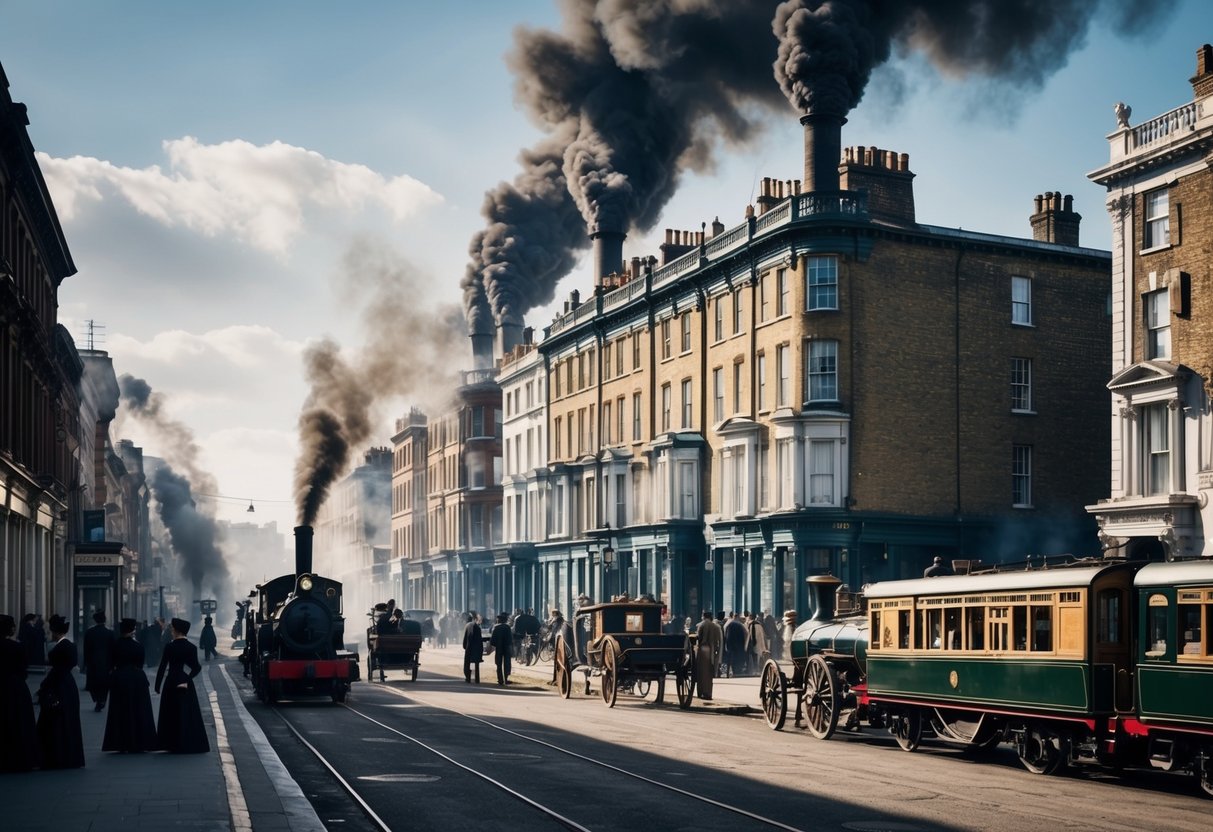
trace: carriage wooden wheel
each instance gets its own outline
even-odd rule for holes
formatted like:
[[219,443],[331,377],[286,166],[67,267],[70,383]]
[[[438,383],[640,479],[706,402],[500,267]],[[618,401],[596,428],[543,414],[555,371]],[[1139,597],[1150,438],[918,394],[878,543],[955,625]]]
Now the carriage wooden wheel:
[[803,712],[807,728],[812,735],[819,739],[829,739],[837,728],[840,699],[838,680],[833,670],[822,656],[814,655],[809,659],[805,671],[805,686],[802,698]]
[[619,659],[618,648],[613,640],[609,639],[603,644],[602,653],[602,677],[601,684],[603,701],[609,707],[613,708],[616,703],[619,675]]
[[569,699],[571,695],[572,685],[571,670],[569,666],[565,642],[562,636],[557,636],[555,643],[554,658],[556,678],[559,692],[562,698]]
[[768,660],[763,669],[760,682],[760,701],[764,716],[769,727],[773,730],[781,730],[785,725],[787,714],[787,689],[786,680],[777,663],[772,660]]

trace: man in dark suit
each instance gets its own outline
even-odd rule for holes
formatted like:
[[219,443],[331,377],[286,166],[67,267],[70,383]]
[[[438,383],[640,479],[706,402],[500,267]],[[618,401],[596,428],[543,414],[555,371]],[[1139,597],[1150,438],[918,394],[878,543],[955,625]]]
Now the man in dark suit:
[[491,631],[490,642],[494,651],[498,685],[503,686],[508,683],[508,678],[511,672],[511,657],[513,649],[513,636],[507,614],[501,612],[497,617],[497,622]]
[[474,671],[476,685],[480,683],[480,665],[483,660],[483,644],[481,628],[479,624],[479,616],[472,610],[468,615],[468,621],[465,627],[463,639],[464,657],[464,673],[466,682],[471,683]]
[[738,618],[736,612],[731,612],[723,629],[724,651],[724,658],[732,676],[741,676],[744,672],[746,664],[746,630],[744,625]]
[[90,694],[94,702],[94,712],[100,712],[105,706],[108,695],[115,637],[113,631],[105,626],[106,616],[104,612],[99,611],[93,614],[95,625],[86,631],[83,642],[83,662],[81,668],[86,674],[86,689]]

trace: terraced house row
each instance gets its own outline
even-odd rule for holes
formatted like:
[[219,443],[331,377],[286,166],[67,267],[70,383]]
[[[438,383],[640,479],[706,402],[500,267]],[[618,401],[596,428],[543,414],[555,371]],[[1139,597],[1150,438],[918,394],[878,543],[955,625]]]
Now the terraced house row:
[[[805,610],[807,576],[830,571],[855,588],[872,581],[919,574],[934,556],[987,561],[1099,549],[1095,520],[1083,509],[1107,492],[1111,254],[1079,246],[1080,218],[1070,196],[1045,192],[1030,207],[1031,237],[1017,238],[922,224],[915,215],[913,174],[906,154],[853,146],[824,165],[822,148],[839,147],[841,124],[805,117],[805,179],[767,179],[740,224],[667,232],[658,257],[623,259],[624,229],[592,228],[597,275],[583,297],[576,291],[540,339],[500,332],[494,371],[472,371],[455,412],[439,417],[445,438],[457,437],[454,466],[443,481],[451,496],[497,506],[444,517],[444,535],[417,535],[421,497],[394,505],[393,528],[399,533],[400,587],[414,605],[444,609],[574,606],[579,596],[652,593],[679,615],[697,615],[700,609]],[[393,481],[430,494],[432,522],[434,485],[416,481],[431,448],[396,467]],[[397,438],[400,443],[435,439],[433,422],[422,437],[412,416]],[[495,456],[468,465],[478,445],[490,444]],[[500,467],[501,478],[475,476]]]

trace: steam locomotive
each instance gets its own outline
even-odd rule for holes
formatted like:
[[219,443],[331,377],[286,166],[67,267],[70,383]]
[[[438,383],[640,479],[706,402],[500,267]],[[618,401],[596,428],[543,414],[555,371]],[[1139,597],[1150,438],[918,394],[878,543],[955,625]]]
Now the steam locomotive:
[[246,617],[246,662],[259,699],[268,703],[303,695],[329,696],[336,703],[344,702],[352,682],[359,679],[359,655],[345,649],[341,583],[312,573],[312,552],[313,530],[310,526],[295,527],[296,573],[283,575],[256,587],[255,600]]
[[840,728],[886,727],[904,750],[914,751],[925,737],[979,751],[1006,741],[1014,746],[1024,767],[1036,774],[1053,774],[1069,763],[1148,767],[1190,772],[1206,795],[1213,796],[1213,560],[1147,563],[1091,559],[1038,568],[883,582],[866,587],[862,595],[847,593],[832,575],[809,578],[815,614],[795,629],[790,645],[790,663],[766,662],[760,681],[760,698],[768,725],[779,730],[786,722],[789,695],[795,696],[795,722],[823,740]]

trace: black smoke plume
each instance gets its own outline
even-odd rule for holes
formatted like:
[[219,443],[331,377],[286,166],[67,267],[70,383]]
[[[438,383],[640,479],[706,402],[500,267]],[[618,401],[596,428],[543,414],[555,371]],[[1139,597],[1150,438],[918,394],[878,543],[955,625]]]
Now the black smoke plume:
[[549,136],[521,157],[523,170],[512,183],[502,183],[486,196],[483,212],[488,226],[470,242],[470,262],[462,282],[469,332],[487,332],[489,313],[498,321],[519,320],[525,311],[551,301],[557,282],[571,270],[590,230],[649,231],[674,193],[684,170],[709,171],[717,144],[742,144],[756,134],[763,114],[782,109],[782,92],[798,111],[828,108],[843,116],[859,102],[874,68],[889,59],[894,49],[922,52],[938,69],[953,76],[981,76],[1004,83],[1009,91],[1037,88],[1083,44],[1090,22],[1098,16],[1121,34],[1141,34],[1168,14],[1171,4],[1131,0],[792,0],[782,3],[769,0],[563,0],[563,31],[519,30],[509,63],[516,76],[516,96]]
[[174,471],[170,465],[166,464],[156,468],[151,478],[151,485],[161,519],[167,529],[172,550],[177,554],[183,579],[189,582],[196,599],[203,598],[202,590],[207,589],[226,599],[229,573],[219,543],[218,528],[213,518],[199,511],[193,499],[189,480]]
[[465,324],[458,307],[428,308],[418,301],[427,295],[426,278],[385,245],[369,240],[358,240],[344,256],[341,285],[348,294],[347,300],[362,305],[365,342],[358,350],[346,354],[334,340],[324,339],[305,350],[304,363],[309,392],[299,418],[300,454],[294,475],[298,523],[312,526],[333,483],[347,471],[352,453],[369,442],[378,423],[380,406],[393,398],[406,397],[426,406],[441,404],[452,384],[460,347],[465,343]]
[[204,588],[212,590],[218,597],[227,598],[229,572],[220,543],[220,531],[213,514],[199,510],[193,498],[192,493],[217,493],[216,479],[199,465],[200,451],[191,428],[168,415],[165,395],[155,391],[146,380],[124,373],[118,380],[122,401],[136,419],[152,433],[160,445],[165,464],[153,472],[149,482],[160,516],[168,532],[172,550],[176,554],[182,575],[190,583],[195,599],[199,599]]

